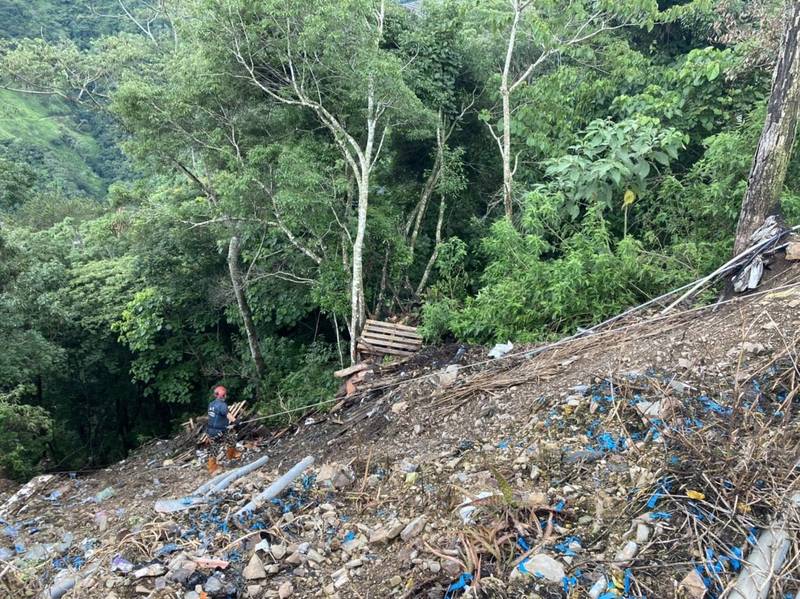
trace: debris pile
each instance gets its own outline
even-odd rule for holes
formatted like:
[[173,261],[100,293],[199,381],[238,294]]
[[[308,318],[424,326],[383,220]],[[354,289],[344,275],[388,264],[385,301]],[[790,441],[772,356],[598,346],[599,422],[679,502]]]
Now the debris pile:
[[340,396],[332,410],[316,412],[291,429],[270,432],[241,446],[242,455],[213,478],[207,474],[203,452],[187,453],[182,439],[153,442],[113,467],[100,472],[42,476],[5,497],[1,510],[0,588],[10,596],[152,598],[425,597],[455,599],[462,596],[619,599],[672,597],[705,598],[794,597],[800,587],[798,529],[800,522],[797,451],[800,442],[797,347],[800,324],[800,281],[791,269],[761,285],[770,288],[719,306],[623,320],[613,328],[545,347],[515,347],[502,357],[489,358],[485,349],[452,346],[423,350],[397,363],[373,367],[353,394]]

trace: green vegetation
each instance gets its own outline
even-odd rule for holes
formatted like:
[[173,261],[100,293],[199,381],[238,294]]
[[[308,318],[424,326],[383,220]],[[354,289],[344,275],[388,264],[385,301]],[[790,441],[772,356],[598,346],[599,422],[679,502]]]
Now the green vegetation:
[[[302,407],[329,398],[336,385],[330,371],[349,361],[349,342],[365,318],[407,313],[420,320],[428,339],[537,341],[572,332],[708,272],[730,254],[741,199],[769,93],[770,66],[757,57],[776,54],[755,24],[739,19],[734,7],[699,1],[673,5],[642,0],[600,4],[536,2],[517,16],[508,0],[426,0],[418,13],[392,1],[187,0],[169,6],[130,3],[131,17],[110,29],[72,28],[55,5],[10,3],[3,10],[9,15],[52,10],[55,35],[43,42],[13,16],[0,49],[0,80],[6,87],[43,92],[34,96],[0,91],[0,331],[9,349],[0,354],[0,422],[23,420],[0,439],[1,468],[19,478],[46,466],[70,467],[108,462],[151,436],[168,434],[185,415],[203,411],[211,384],[221,382],[277,420],[298,417]],[[800,166],[792,162],[782,201],[787,219],[800,218]],[[134,176],[117,154],[121,149],[136,171]]]

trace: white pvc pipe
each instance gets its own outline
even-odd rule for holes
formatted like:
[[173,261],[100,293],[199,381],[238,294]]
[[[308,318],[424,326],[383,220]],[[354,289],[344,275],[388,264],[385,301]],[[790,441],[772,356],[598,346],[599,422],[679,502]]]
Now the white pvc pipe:
[[262,504],[276,497],[309,467],[315,462],[313,456],[308,456],[294,466],[262,492],[256,496],[242,508],[236,512],[235,517],[240,517],[242,514],[255,511]]

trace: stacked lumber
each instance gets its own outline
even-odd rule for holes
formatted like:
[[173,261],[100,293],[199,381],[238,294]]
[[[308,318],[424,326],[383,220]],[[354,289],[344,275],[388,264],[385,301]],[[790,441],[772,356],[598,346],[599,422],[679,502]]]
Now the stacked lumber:
[[[207,420],[207,416],[193,418],[183,424],[185,430],[189,433],[191,437],[196,439],[196,445],[206,444],[210,439],[205,431]],[[239,421],[242,416],[246,414],[245,409],[247,401],[243,401],[235,403],[229,406],[229,414],[233,415]]]

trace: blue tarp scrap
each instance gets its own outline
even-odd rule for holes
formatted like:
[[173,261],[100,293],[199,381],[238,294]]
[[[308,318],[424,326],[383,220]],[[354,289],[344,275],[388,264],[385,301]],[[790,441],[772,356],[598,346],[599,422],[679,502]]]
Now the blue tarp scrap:
[[566,595],[573,589],[577,587],[579,583],[579,579],[582,575],[581,569],[580,571],[578,568],[572,576],[564,576],[562,580],[562,589]]
[[625,450],[627,445],[627,440],[623,437],[616,437],[611,433],[605,432],[597,435],[597,441],[598,447],[607,452],[621,452]]
[[353,531],[349,531],[345,534],[344,538],[344,542],[348,542],[354,540],[356,537],[356,533]]
[[555,505],[553,509],[556,512],[562,512],[566,504],[565,500],[559,500]]
[[755,527],[751,527],[748,532],[747,538],[747,542],[753,545],[756,545],[757,541],[758,541],[756,536],[755,535],[758,529]]
[[631,590],[632,580],[632,572],[630,568],[626,568],[624,571],[623,585],[624,593],[626,596],[630,594]]
[[731,568],[735,571],[739,571],[741,568],[741,563],[743,559],[743,550],[739,547],[731,547],[729,557]]
[[517,540],[517,544],[522,551],[526,552],[530,550],[530,546],[524,537],[518,537]]
[[464,590],[471,581],[472,581],[473,577],[471,573],[465,572],[460,575],[459,579],[454,582],[450,584],[445,594],[444,599],[450,599],[456,595],[457,591]]
[[554,549],[561,554],[572,557],[577,556],[577,553],[568,547],[573,543],[581,544],[580,538],[576,536],[568,536],[562,541],[554,546]]
[[178,545],[174,543],[168,543],[160,548],[156,551],[155,556],[158,557],[165,556],[175,552],[179,549]]
[[723,406],[717,402],[711,399],[705,395],[703,395],[698,398],[698,400],[704,407],[705,411],[710,412],[716,413],[722,415],[730,415],[732,412],[732,408]]
[[673,516],[668,512],[653,512],[649,514],[649,518],[654,521],[665,520],[670,520]]
[[666,479],[662,479],[659,483],[658,487],[651,496],[646,505],[651,510],[655,508],[660,498],[670,491],[672,484],[670,480]]

